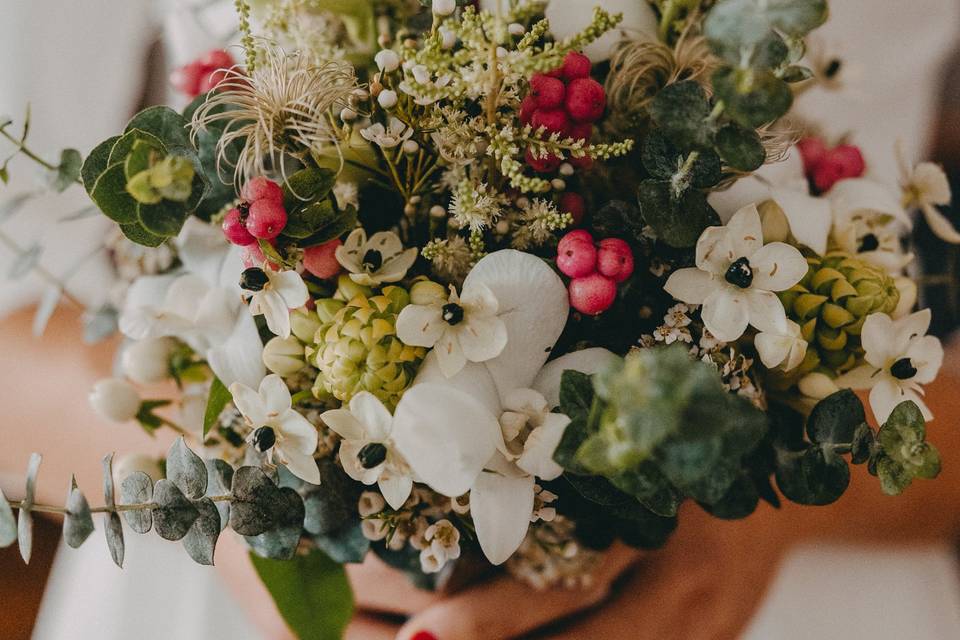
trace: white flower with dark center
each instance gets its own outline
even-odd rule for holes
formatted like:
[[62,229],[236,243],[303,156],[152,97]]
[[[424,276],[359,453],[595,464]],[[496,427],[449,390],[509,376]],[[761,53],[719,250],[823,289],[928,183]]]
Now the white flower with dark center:
[[367,140],[377,145],[383,149],[389,149],[394,148],[413,136],[413,129],[397,118],[391,117],[386,128],[382,123],[376,123],[360,130],[361,136]]
[[833,224],[830,237],[831,245],[872,263],[893,274],[899,273],[913,258],[913,254],[905,253],[899,237],[913,225],[904,209],[886,186],[865,178],[843,179],[836,183],[827,195],[831,205]]
[[933,232],[942,240],[952,243],[960,243],[960,235],[946,216],[938,210],[937,206],[949,206],[952,196],[949,182],[942,168],[931,162],[921,162],[911,170],[904,156],[902,149],[898,148],[897,153],[900,169],[904,208],[919,209]]
[[335,255],[338,262],[349,272],[349,276],[354,282],[366,286],[374,286],[384,283],[396,282],[402,279],[415,261],[417,256],[417,248],[404,249],[400,239],[396,233],[386,231],[374,233],[368,240],[365,230],[357,227],[348,237],[344,244],[336,248]]
[[240,285],[249,301],[249,308],[252,315],[263,315],[269,330],[276,335],[285,338],[291,335],[290,310],[302,307],[309,300],[309,292],[301,276],[293,270],[275,271],[265,264],[263,268],[255,267],[245,269],[241,276]]
[[701,315],[706,327],[717,339],[728,342],[738,339],[750,324],[760,331],[786,332],[786,318],[783,306],[774,292],[786,290],[798,282],[807,273],[807,262],[795,247],[779,242],[764,245],[760,217],[755,205],[748,205],[736,213],[726,226],[706,228],[698,241],[696,251],[696,267],[677,270],[668,279],[664,289],[675,298],[686,303],[702,305]]
[[343,439],[340,445],[339,455],[344,471],[352,478],[366,485],[377,483],[387,503],[395,510],[399,510],[410,495],[413,485],[412,475],[402,457],[395,449],[390,439],[393,419],[388,409],[371,393],[363,391],[353,396],[347,408],[336,409],[324,412],[319,418]]
[[229,388],[234,404],[252,430],[246,440],[259,452],[266,453],[270,461],[284,465],[294,475],[312,484],[320,484],[320,472],[313,455],[317,448],[318,436],[316,428],[302,415],[292,408],[291,393],[279,375],[271,374],[262,380],[257,391],[241,383],[234,383]]
[[403,308],[396,321],[396,335],[404,344],[432,348],[437,355],[440,368],[445,376],[449,378],[457,374],[467,362],[483,362],[495,357],[502,352],[507,342],[507,332],[504,322],[498,315],[500,308],[497,299],[488,286],[475,280],[470,286],[465,285],[461,296],[451,284],[448,295],[441,285],[431,282],[416,283],[411,290],[411,304]]
[[861,330],[861,344],[865,352],[866,363],[837,378],[836,383],[840,388],[870,389],[870,404],[876,418],[881,424],[885,422],[898,403],[909,400],[917,404],[927,422],[934,417],[923,401],[923,390],[921,385],[929,383],[935,379],[943,360],[943,349],[939,340],[935,337],[925,335],[929,327],[931,316],[930,310],[926,309],[896,320],[878,312],[867,317]]
[[762,362],[767,368],[772,369],[779,366],[783,371],[790,371],[802,363],[806,354],[808,343],[801,337],[801,327],[795,322],[788,319],[786,323],[786,332],[767,331],[758,333],[755,339],[755,346]]

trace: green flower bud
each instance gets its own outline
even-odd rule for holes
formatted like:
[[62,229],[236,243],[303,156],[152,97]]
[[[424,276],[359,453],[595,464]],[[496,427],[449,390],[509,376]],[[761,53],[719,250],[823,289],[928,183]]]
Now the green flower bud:
[[290,317],[292,334],[303,343],[308,343],[313,342],[316,332],[322,324],[317,312],[302,308],[292,311]]
[[305,365],[305,350],[303,344],[293,335],[287,338],[277,337],[272,338],[266,345],[262,353],[262,358],[265,365],[270,371],[284,377],[290,376],[301,370]]
[[187,158],[180,156],[170,155],[158,161],[150,167],[135,174],[128,181],[126,187],[127,192],[136,200],[144,204],[155,204],[165,199],[177,202],[183,202],[190,198],[193,188],[193,180],[195,176],[195,170],[191,161]]

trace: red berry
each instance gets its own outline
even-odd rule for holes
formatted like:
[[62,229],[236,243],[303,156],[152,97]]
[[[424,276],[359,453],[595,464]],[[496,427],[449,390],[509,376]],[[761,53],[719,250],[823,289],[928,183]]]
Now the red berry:
[[579,225],[582,221],[585,214],[585,202],[582,196],[574,192],[567,192],[563,193],[560,197],[559,202],[559,208],[561,212],[571,213],[575,225]]
[[567,86],[565,101],[565,107],[568,114],[575,122],[593,122],[597,120],[603,115],[606,104],[606,96],[602,85],[591,78],[578,78],[571,81]]
[[570,282],[569,289],[570,304],[577,310],[587,315],[595,316],[609,309],[616,297],[617,289],[613,280],[595,272],[583,277],[575,278]]
[[630,277],[634,269],[634,263],[632,251],[626,242],[618,238],[608,238],[600,241],[597,262],[597,270],[603,275],[610,278],[616,283],[620,283]]
[[861,153],[858,147],[853,145],[844,144],[836,147],[828,153],[827,159],[834,161],[841,166],[843,178],[853,178],[862,176],[865,170],[865,162]]
[[565,57],[561,69],[561,73],[564,79],[570,81],[579,78],[584,78],[589,77],[592,66],[589,58],[582,53],[570,51]]
[[206,93],[215,89],[217,85],[224,80],[226,76],[226,71],[219,69],[215,69],[206,74],[202,77],[198,87],[199,94]]
[[561,160],[557,155],[549,154],[544,157],[534,157],[532,152],[529,148],[525,155],[525,159],[528,165],[533,168],[536,172],[543,173],[553,172],[559,165]]
[[579,241],[566,243],[562,249],[558,251],[556,262],[561,272],[572,278],[587,276],[595,271],[597,263],[597,251],[592,242]]
[[534,112],[531,120],[531,124],[535,130],[544,126],[546,135],[554,133],[558,133],[565,137],[570,124],[570,121],[566,113],[561,109],[539,109]]
[[591,138],[593,131],[593,124],[586,122],[582,123],[575,123],[570,126],[568,130],[568,136],[575,140],[583,140],[588,143]]
[[272,199],[262,198],[250,204],[247,220],[247,229],[255,238],[271,240],[280,235],[287,222],[287,214],[282,204]]
[[230,53],[222,49],[215,49],[206,53],[199,61],[202,65],[211,69],[223,69],[231,67],[236,63]]
[[820,194],[830,190],[834,184],[844,178],[841,165],[834,162],[825,161],[818,164],[814,169],[811,178],[815,188]]
[[303,261],[304,268],[313,275],[319,278],[324,279],[332,278],[341,272],[341,266],[335,256],[335,250],[343,243],[338,239],[334,239],[323,244],[305,249]]
[[584,229],[578,229],[566,233],[561,239],[558,244],[558,252],[564,251],[569,244],[586,243],[593,245],[593,237],[590,232]]
[[281,187],[276,183],[262,176],[257,176],[248,181],[242,190],[241,195],[245,200],[251,203],[264,199],[271,200],[282,204],[283,200],[283,192]]
[[536,102],[538,108],[545,109],[553,109],[561,106],[563,102],[565,94],[565,87],[563,82],[559,79],[543,74],[533,74],[530,80],[530,94]]
[[827,148],[825,144],[821,139],[812,137],[802,139],[797,142],[796,146],[801,156],[803,163],[805,175],[811,176],[816,166],[823,158],[827,152]]
[[174,70],[170,76],[170,81],[174,88],[190,97],[194,97],[200,94],[200,84],[207,70],[197,60]]
[[536,109],[537,105],[535,98],[533,96],[527,95],[521,102],[519,113],[519,118],[522,124],[526,125],[529,124]]
[[554,78],[562,79],[562,67],[558,67],[558,68],[545,72],[544,76],[545,75]]
[[593,158],[587,155],[578,158],[572,157],[568,158],[568,162],[576,168],[584,170],[587,170],[591,168],[593,164]]
[[223,232],[229,241],[234,244],[242,246],[246,246],[256,242],[256,238],[247,230],[244,217],[239,208],[233,208],[225,215],[222,225]]

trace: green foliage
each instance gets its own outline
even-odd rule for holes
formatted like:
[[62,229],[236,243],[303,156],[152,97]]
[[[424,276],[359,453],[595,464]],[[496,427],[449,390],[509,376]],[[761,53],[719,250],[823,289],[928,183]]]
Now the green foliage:
[[166,458],[166,473],[167,479],[175,484],[186,497],[195,500],[203,496],[206,491],[208,478],[207,469],[200,457],[187,446],[182,436],[179,436],[168,450]]
[[80,176],[80,171],[82,163],[82,155],[75,149],[68,148],[61,151],[60,159],[54,170],[48,173],[48,185],[56,192],[62,192],[77,182]]
[[331,193],[336,179],[335,173],[328,169],[307,168],[294,173],[283,186],[284,204],[288,214],[288,221],[282,236],[304,248],[322,244],[347,232],[356,226],[357,212],[352,206],[340,211]]
[[678,144],[691,147],[708,144],[709,127],[706,122],[711,110],[707,96],[702,86],[696,82],[687,80],[671,84],[659,91],[651,102],[649,109],[653,122],[662,133]]
[[671,182],[648,180],[641,183],[638,189],[638,201],[644,221],[652,227],[662,241],[672,247],[681,248],[694,246],[702,233],[707,227],[721,224],[718,215],[708,203],[705,193],[695,190],[685,190],[678,198],[672,189]]
[[932,479],[938,475],[941,467],[940,457],[936,448],[925,440],[925,421],[919,408],[911,401],[904,401],[897,405],[886,422],[881,428],[877,437],[877,443],[880,448],[871,462],[870,467],[880,479],[882,491],[890,495],[899,495],[910,485],[914,478]]
[[[121,504],[146,504],[151,502],[153,497],[153,487],[151,478],[145,473],[141,471],[136,471],[121,480],[120,490]],[[128,524],[136,533],[144,534],[149,532],[153,525],[152,513],[149,509],[131,510],[124,511],[124,517]]]
[[[195,131],[193,140],[196,145],[197,156],[204,175],[208,178],[210,186],[193,213],[202,219],[208,220],[237,198],[237,194],[231,176],[223,175],[218,164],[217,147],[228,121],[214,119],[201,129]],[[243,147],[243,140],[238,138],[224,148],[222,165],[231,165],[236,162]],[[186,121],[192,120],[194,113],[205,101],[208,94],[200,94],[183,111],[183,116]],[[210,114],[223,112],[227,107],[220,106]]]
[[715,140],[717,150],[724,162],[729,166],[740,171],[753,171],[759,168],[765,161],[766,153],[759,137],[755,130],[743,127],[735,123],[730,123],[718,129]]
[[768,70],[742,69],[723,66],[714,73],[712,80],[716,96],[724,102],[726,113],[741,125],[754,128],[767,124],[786,114],[792,105],[793,95],[787,83]]
[[222,411],[232,400],[232,395],[224,384],[215,376],[213,377],[204,414],[203,427],[203,435],[205,438],[209,431],[216,423]]
[[321,552],[314,550],[307,554],[295,556],[291,561],[279,561],[262,558],[250,553],[251,562],[273,598],[278,610],[290,628],[300,640],[335,640],[341,638],[353,612],[353,595],[343,567],[333,561]]
[[87,499],[77,486],[75,477],[72,477],[66,505],[67,512],[64,517],[64,524],[63,533],[64,539],[71,548],[79,548],[94,530],[92,515]]

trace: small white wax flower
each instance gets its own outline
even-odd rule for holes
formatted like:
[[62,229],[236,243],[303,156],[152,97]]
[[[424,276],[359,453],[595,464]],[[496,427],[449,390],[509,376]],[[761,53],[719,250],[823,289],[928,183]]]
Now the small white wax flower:
[[366,491],[361,494],[358,505],[358,512],[361,518],[365,518],[382,512],[387,505],[382,495],[373,491]]
[[361,520],[361,530],[364,537],[369,540],[374,541],[383,540],[389,533],[390,529],[385,522],[379,519],[371,518]]
[[442,16],[447,16],[452,14],[456,9],[456,0],[433,0],[432,5],[432,10],[435,15]]
[[559,178],[553,178],[551,181],[551,187],[556,191],[564,191],[566,188],[566,183],[563,179]]
[[385,109],[391,109],[397,104],[398,98],[397,93],[392,90],[382,90],[377,98],[379,105]]
[[380,51],[375,55],[374,60],[380,70],[387,73],[392,72],[398,69],[400,65],[400,57],[394,50],[385,49]]
[[107,378],[99,381],[95,384],[89,396],[89,402],[98,415],[114,422],[126,422],[136,417],[141,405],[141,398],[139,392],[129,381],[119,378]]
[[429,69],[424,65],[416,65],[410,70],[417,83],[426,84],[431,81],[431,75]]
[[402,121],[395,117],[391,117],[387,127],[380,123],[376,123],[359,131],[363,138],[379,146],[384,149],[394,148],[413,135],[413,129],[409,127]]
[[798,383],[798,388],[803,395],[818,400],[825,398],[840,389],[833,380],[825,374],[817,372],[812,372],[800,379]]
[[169,337],[160,337],[158,338],[149,338],[132,343],[124,349],[121,355],[121,366],[126,376],[136,383],[146,385],[160,382],[170,377],[170,357],[178,345],[177,340]]
[[558,170],[559,174],[565,177],[569,177],[573,175],[575,171],[573,165],[567,162],[563,162],[560,166]]

